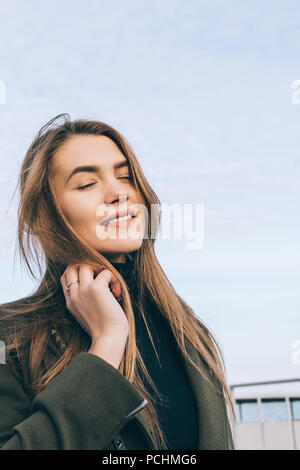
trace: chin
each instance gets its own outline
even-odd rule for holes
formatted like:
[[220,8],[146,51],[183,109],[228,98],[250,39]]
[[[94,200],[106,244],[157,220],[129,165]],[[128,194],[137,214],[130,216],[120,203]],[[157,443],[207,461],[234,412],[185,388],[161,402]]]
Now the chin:
[[143,240],[129,240],[125,239],[127,240],[111,240],[103,241],[99,247],[100,243],[95,248],[104,255],[109,254],[114,255],[112,254],[117,254],[124,253],[124,254],[136,251],[141,247],[142,243]]

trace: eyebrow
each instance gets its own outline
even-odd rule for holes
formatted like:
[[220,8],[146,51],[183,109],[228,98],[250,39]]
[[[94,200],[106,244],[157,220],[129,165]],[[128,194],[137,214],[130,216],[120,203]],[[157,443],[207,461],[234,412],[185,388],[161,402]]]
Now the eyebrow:
[[[85,172],[89,172],[94,173],[101,172],[101,170],[99,166],[95,165],[85,165],[83,166],[79,166],[74,168],[68,177],[65,184],[67,184],[74,175],[78,173]],[[117,169],[129,166],[127,160],[123,160],[113,165],[113,169]]]

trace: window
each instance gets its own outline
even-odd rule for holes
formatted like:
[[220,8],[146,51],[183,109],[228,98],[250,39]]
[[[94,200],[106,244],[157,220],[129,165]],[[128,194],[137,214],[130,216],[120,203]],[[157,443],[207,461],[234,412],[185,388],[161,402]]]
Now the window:
[[300,420],[300,398],[290,398],[291,408],[291,412],[292,420]]
[[273,398],[269,399],[265,398],[261,400],[262,404],[262,408],[263,418],[264,421],[283,421],[288,420],[286,401],[282,398]]
[[237,413],[237,420],[240,422],[255,422],[259,420],[258,411],[258,404],[256,399],[238,399],[240,400],[236,400],[236,404],[238,412]]

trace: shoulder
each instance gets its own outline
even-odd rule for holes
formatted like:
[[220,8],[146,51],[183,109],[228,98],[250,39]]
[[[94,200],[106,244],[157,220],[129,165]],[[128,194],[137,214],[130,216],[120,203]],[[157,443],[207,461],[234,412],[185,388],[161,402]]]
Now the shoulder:
[[30,320],[27,315],[22,315],[22,303],[18,301],[15,301],[0,305],[0,341],[1,355],[0,362],[3,364],[7,364],[23,383],[28,375],[28,364],[30,345],[30,330],[31,332]]

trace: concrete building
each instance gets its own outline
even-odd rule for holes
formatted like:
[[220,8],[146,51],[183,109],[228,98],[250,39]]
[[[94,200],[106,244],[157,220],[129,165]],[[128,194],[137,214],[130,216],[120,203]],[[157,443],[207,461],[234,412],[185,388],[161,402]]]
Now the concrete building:
[[[231,421],[236,450],[300,450],[300,379],[295,379],[235,384],[230,386],[232,396],[235,406],[237,421],[235,424]],[[273,386],[273,392],[251,392],[247,391],[246,394],[241,391],[244,387],[248,390],[254,386]],[[278,384],[283,385],[292,384],[298,383],[295,390],[289,393],[275,391]]]

